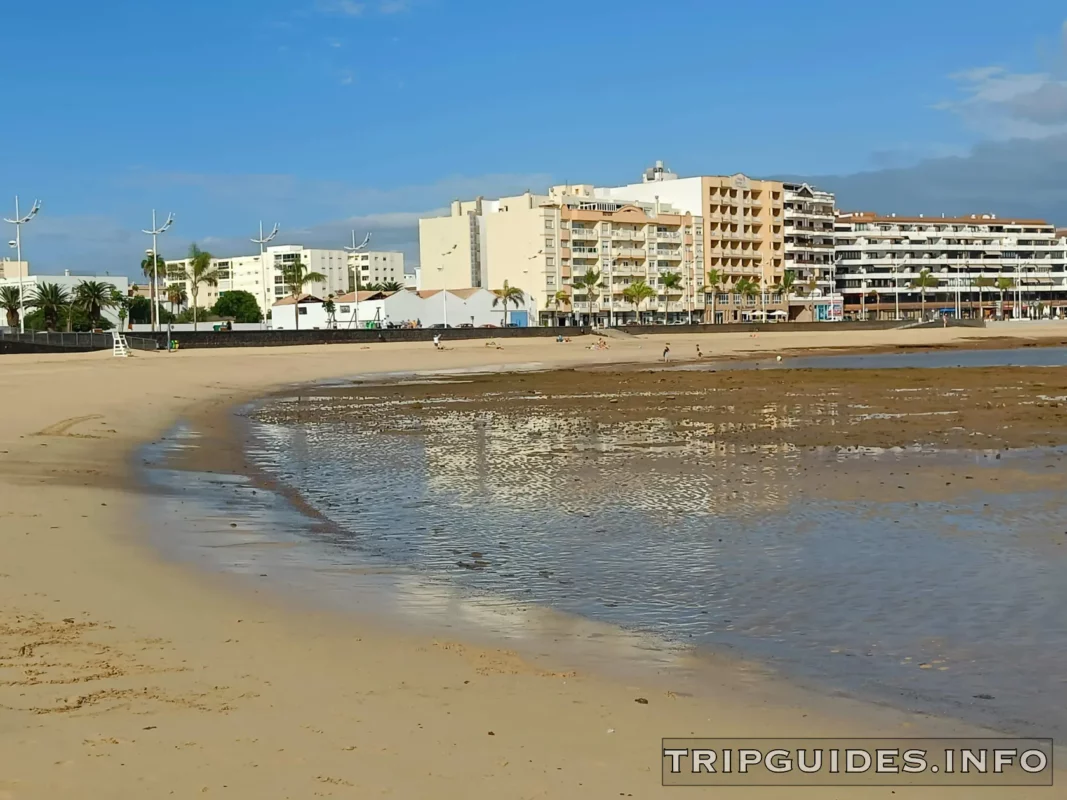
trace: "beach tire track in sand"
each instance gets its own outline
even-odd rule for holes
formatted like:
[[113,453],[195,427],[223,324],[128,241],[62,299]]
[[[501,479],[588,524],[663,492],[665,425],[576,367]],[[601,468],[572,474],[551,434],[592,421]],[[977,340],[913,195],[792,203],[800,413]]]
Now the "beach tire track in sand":
[[103,419],[103,415],[97,414],[91,414],[82,416],[67,418],[52,424],[32,434],[34,436],[44,436],[98,439],[103,437],[97,434],[83,433],[71,433],[71,429],[80,424],[95,420]]

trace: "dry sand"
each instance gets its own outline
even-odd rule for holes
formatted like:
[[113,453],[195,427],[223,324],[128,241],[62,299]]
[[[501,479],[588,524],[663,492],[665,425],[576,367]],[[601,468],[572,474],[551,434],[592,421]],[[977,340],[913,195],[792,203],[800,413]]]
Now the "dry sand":
[[[659,743],[662,736],[929,735],[963,729],[947,721],[916,717],[844,699],[815,697],[778,679],[725,662],[708,674],[707,697],[680,697],[657,675],[633,684],[562,664],[532,663],[506,651],[383,629],[372,621],[293,606],[279,594],[165,562],[147,545],[139,494],[130,489],[129,458],[134,447],[161,434],[176,418],[294,382],[380,371],[540,363],[544,366],[657,360],[663,338],[614,340],[606,353],[584,350],[584,342],[503,341],[501,351],[470,341],[436,353],[427,343],[140,354],[122,361],[107,354],[3,357],[0,367],[0,799],[91,797],[123,798],[213,796],[262,799],[319,797],[560,798],[670,795],[659,784]],[[667,336],[675,352],[700,344],[717,355],[841,344],[834,333]],[[1003,335],[1003,331],[947,330],[849,333],[851,346],[923,345]],[[720,797],[973,797],[972,790],[744,790],[716,792]],[[1064,336],[1062,327],[1018,326],[1027,337]],[[1010,797],[1061,797],[1060,790],[1010,790]]]

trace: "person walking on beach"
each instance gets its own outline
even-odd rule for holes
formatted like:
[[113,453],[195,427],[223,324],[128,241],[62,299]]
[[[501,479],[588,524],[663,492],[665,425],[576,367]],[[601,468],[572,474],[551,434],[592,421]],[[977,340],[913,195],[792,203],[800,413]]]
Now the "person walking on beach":
[[670,347],[669,343],[666,343],[664,347],[663,354],[663,361],[665,362],[669,361]]
[[440,334],[435,334],[433,337],[433,342],[435,349],[440,349]]

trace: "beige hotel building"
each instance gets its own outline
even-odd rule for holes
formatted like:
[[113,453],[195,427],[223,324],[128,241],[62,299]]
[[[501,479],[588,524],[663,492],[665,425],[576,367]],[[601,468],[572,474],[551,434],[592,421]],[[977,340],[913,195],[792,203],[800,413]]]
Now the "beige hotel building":
[[[673,322],[710,320],[712,303],[704,304],[708,273],[714,271],[721,277],[715,300],[715,322],[729,322],[787,316],[789,302],[778,288],[787,268],[785,190],[781,182],[752,179],[744,175],[679,178],[659,163],[643,173],[641,182],[617,187],[570,185],[552,187],[545,196],[530,193],[497,200],[455,201],[448,216],[420,220],[421,289],[479,286],[499,290],[505,280],[531,295],[531,324],[573,314],[580,322],[619,323],[668,319]],[[657,289],[657,296],[637,309],[622,299],[623,290],[638,279]],[[600,274],[602,287],[591,298],[573,283],[590,269]],[[760,287],[755,293],[743,294],[735,289],[742,280]],[[560,289],[571,295],[571,308],[554,302]],[[680,287],[668,288],[667,274],[680,275]]]

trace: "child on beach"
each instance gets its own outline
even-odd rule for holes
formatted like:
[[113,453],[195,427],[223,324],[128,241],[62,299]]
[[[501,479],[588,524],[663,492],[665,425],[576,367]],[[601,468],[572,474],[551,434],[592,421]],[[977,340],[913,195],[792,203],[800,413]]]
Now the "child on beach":
[[433,337],[433,342],[435,349],[440,350],[440,334],[435,334]]

